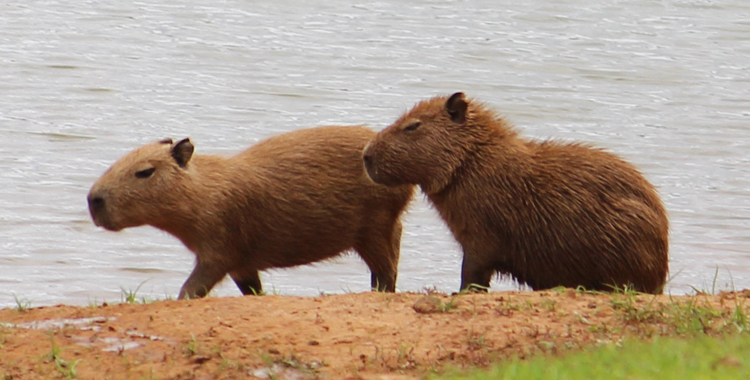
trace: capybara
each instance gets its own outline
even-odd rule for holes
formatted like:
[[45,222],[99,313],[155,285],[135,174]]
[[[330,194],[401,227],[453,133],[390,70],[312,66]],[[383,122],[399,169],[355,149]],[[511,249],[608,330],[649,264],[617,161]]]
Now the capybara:
[[392,186],[418,184],[444,220],[463,249],[461,290],[487,289],[494,273],[510,277],[536,290],[562,286],[598,290],[629,289],[642,292],[662,293],[668,270],[668,219],[661,201],[654,188],[635,167],[615,155],[585,144],[530,140],[520,137],[514,127],[480,102],[466,98],[462,92],[448,97],[436,97],[419,103],[378,134],[366,147],[362,157],[368,174],[374,182]]
[[371,284],[374,289],[395,292],[402,226],[399,218],[410,200],[415,186],[388,187],[374,183],[367,178],[361,163],[361,151],[376,133],[365,127],[336,127],[332,126],[299,130],[271,137],[232,157],[193,154],[194,146],[189,138],[174,142],[168,139],[142,146],[122,157],[97,180],[88,194],[88,205],[94,224],[113,231],[149,224],[178,237],[196,256],[196,266],[180,290],[179,299],[204,296],[228,273],[244,295],[255,294],[262,291],[258,270],[307,264],[333,257],[353,248],[371,269]]

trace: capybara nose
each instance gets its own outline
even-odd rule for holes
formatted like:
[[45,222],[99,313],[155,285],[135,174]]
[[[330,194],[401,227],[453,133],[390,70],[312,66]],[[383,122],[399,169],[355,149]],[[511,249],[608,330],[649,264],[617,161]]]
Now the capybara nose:
[[363,160],[365,165],[371,165],[372,157],[372,155],[367,153],[363,154]]
[[368,142],[363,149],[362,156],[363,161],[365,166],[368,170],[373,166],[374,162],[373,163],[374,160],[372,152],[372,146],[371,142]]
[[372,154],[371,154],[366,151],[362,156],[364,164],[365,171],[370,179],[374,182],[377,182],[377,175],[375,169],[375,160]]
[[89,194],[87,198],[88,202],[89,209],[93,215],[95,212],[104,208],[105,200],[102,196],[99,195]]

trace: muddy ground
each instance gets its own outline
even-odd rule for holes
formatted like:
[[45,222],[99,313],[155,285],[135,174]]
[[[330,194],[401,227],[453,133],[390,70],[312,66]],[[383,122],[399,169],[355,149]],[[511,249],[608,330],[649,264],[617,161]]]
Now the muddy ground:
[[647,339],[657,335],[720,334],[737,330],[746,311],[747,292],[689,296],[669,296],[592,294],[568,289],[540,292],[498,292],[457,296],[423,293],[364,293],[312,297],[266,296],[154,302],[146,304],[121,304],[90,307],[58,306],[24,309],[14,308],[0,310],[0,375],[4,379],[240,379],[253,378],[276,379],[394,379],[423,378],[433,373],[483,367],[514,357],[524,358],[539,354],[558,354],[594,345],[620,343],[624,338]]

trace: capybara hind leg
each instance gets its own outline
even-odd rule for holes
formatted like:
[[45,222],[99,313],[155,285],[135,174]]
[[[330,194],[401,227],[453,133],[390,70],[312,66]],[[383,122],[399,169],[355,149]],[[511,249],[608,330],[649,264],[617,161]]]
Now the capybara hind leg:
[[214,267],[209,265],[198,263],[182,287],[179,294],[179,299],[201,298],[206,296],[214,286],[217,283],[226,275],[226,271]]
[[397,272],[397,268],[400,252],[400,243],[402,228],[400,221],[396,221],[392,228],[387,229],[383,227],[385,225],[376,225],[364,232],[354,248],[359,254],[371,270],[371,287],[374,291],[395,292],[396,288]]
[[461,283],[461,291],[478,292],[487,292],[489,288],[491,278],[495,270],[489,266],[479,262],[475,262],[467,257],[470,256],[465,254],[462,266]]
[[395,292],[396,275],[396,271],[394,270],[389,273],[380,272],[382,273],[371,272],[371,290],[379,292]]
[[230,275],[239,289],[243,295],[258,295],[262,293],[262,286],[258,271],[254,269],[250,270],[234,272],[230,272]]

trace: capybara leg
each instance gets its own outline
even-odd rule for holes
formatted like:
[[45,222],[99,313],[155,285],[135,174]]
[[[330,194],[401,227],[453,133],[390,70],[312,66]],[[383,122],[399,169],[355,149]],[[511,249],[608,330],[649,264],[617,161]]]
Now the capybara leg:
[[363,257],[364,260],[370,269],[371,271],[371,288],[373,291],[384,292],[395,292],[396,286],[397,273],[396,264],[386,263],[384,258],[380,258],[379,261],[371,262]]
[[253,269],[242,272],[231,272],[230,275],[239,289],[243,295],[260,295],[262,292],[262,286],[258,270]]
[[494,269],[482,263],[476,262],[464,256],[462,267],[461,284],[461,291],[478,292],[488,292],[491,278],[494,272]]
[[206,296],[216,283],[217,283],[226,275],[226,271],[204,264],[198,263],[180,290],[179,299],[201,298]]
[[402,228],[400,221],[396,221],[392,229],[387,230],[381,225],[373,226],[363,234],[354,248],[359,254],[371,270],[371,287],[374,291],[395,292],[396,288],[397,272],[397,268],[400,252],[400,243]]
[[394,270],[392,275],[388,275],[381,273],[371,272],[371,290],[379,292],[395,292],[396,274]]

